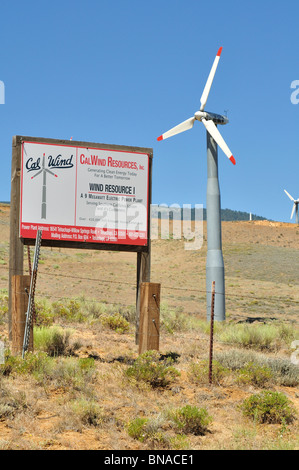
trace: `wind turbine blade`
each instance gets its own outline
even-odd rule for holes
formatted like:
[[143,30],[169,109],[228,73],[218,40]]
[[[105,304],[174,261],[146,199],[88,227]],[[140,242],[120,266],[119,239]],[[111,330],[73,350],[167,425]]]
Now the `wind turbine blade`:
[[50,174],[56,177],[58,177],[58,175],[57,175],[48,169],[43,170]]
[[292,219],[295,211],[296,205],[297,204],[294,204],[292,210],[290,219]]
[[32,179],[34,178],[43,172],[43,169],[42,169],[39,171],[30,178]]
[[205,107],[209,94],[213,81],[216,71],[220,58],[221,53],[222,51],[222,47],[219,49],[213,64],[209,75],[204,89],[200,100],[201,104],[200,111],[203,111]]
[[207,120],[203,118],[202,121],[207,130],[219,146],[234,165],[236,164],[236,162],[230,150],[222,137],[215,124],[212,120]]
[[174,127],[157,138],[158,141],[160,141],[175,135],[179,133],[183,132],[192,128],[196,119],[194,118],[196,117],[191,117],[193,118],[190,118],[185,121]]
[[284,191],[290,199],[294,202],[295,201],[293,197],[285,190]]

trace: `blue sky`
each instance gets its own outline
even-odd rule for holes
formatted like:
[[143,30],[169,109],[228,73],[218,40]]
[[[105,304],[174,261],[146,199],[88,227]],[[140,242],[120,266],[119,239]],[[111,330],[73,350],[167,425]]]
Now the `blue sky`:
[[213,61],[220,45],[223,50],[206,109],[221,114],[227,111],[230,122],[219,129],[238,163],[234,167],[219,149],[219,171],[222,207],[255,213],[271,219],[289,222],[292,205],[282,189],[287,189],[295,198],[299,197],[298,170],[299,146],[299,106],[291,103],[291,83],[299,78],[299,4],[298,0],[241,2],[236,0],[206,2],[199,0],[152,0],[148,2],[137,0],[89,0],[15,1],[1,0],[1,16],[0,79],[5,85],[5,104],[0,105],[0,139],[1,171],[0,200],[10,200],[11,145],[13,134],[78,140],[154,148],[153,184],[153,203],[206,204],[206,136],[203,124],[196,122],[193,129],[161,142],[156,140],[159,135],[193,115],[200,108],[200,98]]

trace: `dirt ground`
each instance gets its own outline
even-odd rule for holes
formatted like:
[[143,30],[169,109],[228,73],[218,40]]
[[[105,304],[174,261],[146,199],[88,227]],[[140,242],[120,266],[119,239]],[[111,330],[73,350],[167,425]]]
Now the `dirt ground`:
[[[237,406],[256,389],[251,386],[237,386],[231,383],[198,386],[188,380],[188,369],[191,361],[207,355],[209,337],[197,331],[176,332],[172,335],[164,331],[160,338],[160,352],[175,351],[180,355],[179,369],[181,374],[174,385],[162,391],[134,387],[123,379],[123,365],[119,358],[137,358],[134,327],[127,333],[120,335],[97,325],[73,324],[73,337],[80,339],[83,345],[79,352],[82,357],[96,357],[98,379],[91,387],[107,417],[103,426],[96,428],[68,424],[68,406],[73,394],[62,389],[37,386],[33,378],[21,376],[6,381],[12,395],[25,393],[27,408],[15,418],[0,420],[0,449],[82,449],[129,450],[147,449],[146,444],[128,437],[124,424],[138,416],[156,417],[169,406],[182,406],[189,404],[206,407],[213,418],[210,432],[203,436],[188,436],[190,449],[258,449],[285,446],[298,430],[297,424],[283,431],[280,425],[265,426],[249,423],[240,413]],[[299,227],[294,224],[279,223],[264,221],[223,222],[222,227],[226,282],[226,312],[228,321],[264,322],[277,320],[298,326],[299,286]],[[46,297],[52,302],[79,297],[121,306],[134,306],[136,299],[136,254],[116,252],[42,248],[36,290],[37,299]],[[167,308],[178,308],[185,313],[206,319],[205,264],[207,247],[205,222],[202,249],[194,251],[184,249],[185,240],[152,240],[151,281],[161,283],[161,304]],[[9,251],[9,207],[3,204],[0,208],[0,290],[4,291],[8,289]],[[288,396],[299,413],[299,391],[292,387],[276,387]],[[7,338],[7,325],[3,323],[0,327],[1,338]],[[221,351],[228,347],[216,342],[215,351]],[[28,271],[27,254],[25,250],[24,271]]]

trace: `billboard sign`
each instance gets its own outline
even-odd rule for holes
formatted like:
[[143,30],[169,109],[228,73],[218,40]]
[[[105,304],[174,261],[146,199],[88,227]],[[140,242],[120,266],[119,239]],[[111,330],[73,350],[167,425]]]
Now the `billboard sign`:
[[137,149],[133,147],[110,146],[98,144],[78,143],[63,143],[41,140],[22,141],[21,159],[20,238],[25,239],[35,239],[38,228],[43,230],[43,240],[49,240],[53,242],[65,242],[70,246],[72,242],[95,243],[141,246],[147,246],[149,238],[150,176],[150,149]]

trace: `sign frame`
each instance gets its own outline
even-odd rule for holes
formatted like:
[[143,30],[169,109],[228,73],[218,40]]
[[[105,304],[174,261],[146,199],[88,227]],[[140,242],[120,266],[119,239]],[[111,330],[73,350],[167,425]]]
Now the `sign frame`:
[[89,142],[36,137],[15,135],[12,140],[11,190],[10,209],[10,231],[9,266],[9,305],[8,320],[9,338],[12,339],[12,330],[13,326],[12,311],[12,296],[17,294],[12,287],[12,280],[14,275],[23,275],[24,271],[24,245],[35,246],[35,238],[20,238],[20,231],[21,187],[22,163],[22,145],[27,142],[56,145],[109,150],[114,151],[124,151],[129,153],[144,154],[148,156],[148,187],[147,210],[147,243],[144,245],[132,245],[116,243],[60,240],[54,240],[42,239],[41,246],[51,247],[94,250],[121,251],[137,253],[136,288],[136,345],[139,341],[140,286],[142,282],[150,282],[151,260],[151,239],[150,234],[151,222],[152,178],[153,149],[149,148]]

